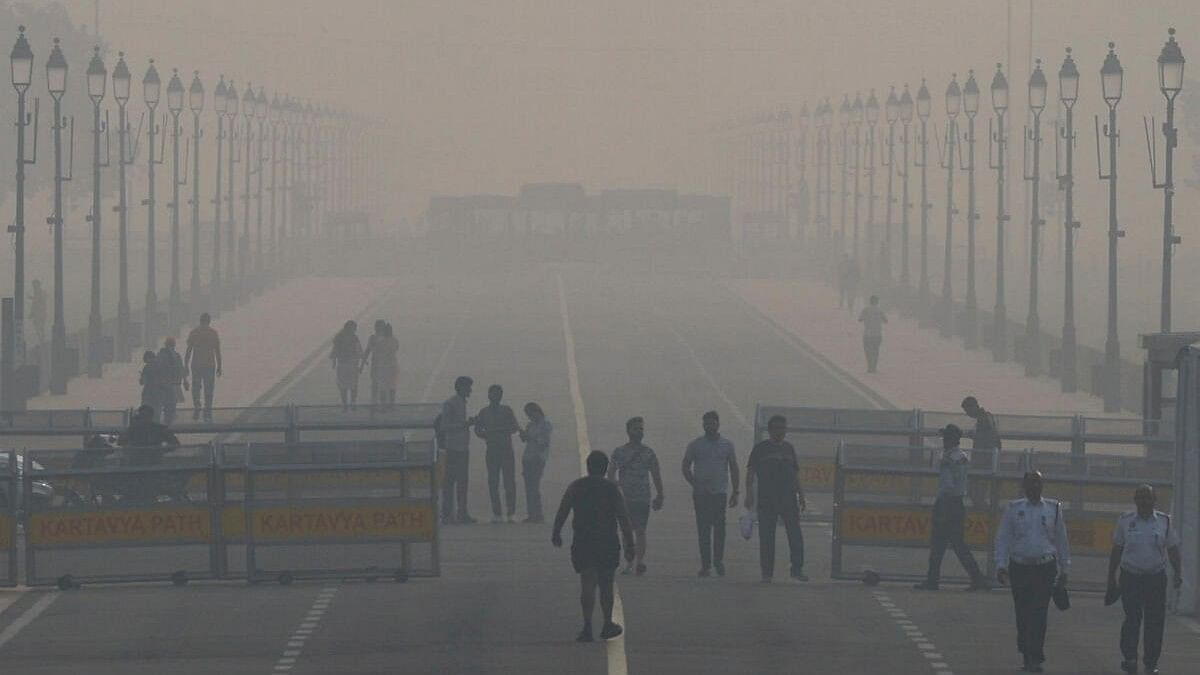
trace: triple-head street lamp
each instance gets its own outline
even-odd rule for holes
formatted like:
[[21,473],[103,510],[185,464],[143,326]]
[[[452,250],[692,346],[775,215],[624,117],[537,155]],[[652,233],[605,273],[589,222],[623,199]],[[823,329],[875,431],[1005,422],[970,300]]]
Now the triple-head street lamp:
[[1108,42],[1108,52],[1100,72],[1103,97],[1109,111],[1107,124],[1103,128],[1103,133],[1108,141],[1108,173],[1104,173],[1099,152],[1099,140],[1100,128],[1098,117],[1095,121],[1097,134],[1097,161],[1099,178],[1108,182],[1108,295],[1103,391],[1104,407],[1106,412],[1118,412],[1121,405],[1121,368],[1118,324],[1117,251],[1118,241],[1125,233],[1119,227],[1117,205],[1117,146],[1118,138],[1116,109],[1122,97],[1123,89],[1123,69],[1115,52],[1115,43]]
[[67,381],[72,374],[73,364],[67,350],[64,311],[63,264],[64,247],[63,234],[63,183],[71,179],[69,164],[65,174],[62,152],[62,130],[70,126],[72,136],[70,147],[73,156],[73,123],[62,116],[61,102],[67,87],[68,66],[60,47],[58,38],[54,38],[54,45],[46,65],[47,88],[54,102],[53,132],[55,161],[54,204],[53,215],[46,220],[54,229],[54,320],[52,331],[50,381],[50,393],[64,395],[67,391]]
[[989,156],[994,153],[994,161],[989,157],[989,166],[997,172],[997,182],[996,261],[996,276],[991,343],[994,362],[1003,362],[1007,360],[1007,325],[1005,279],[1005,251],[1006,245],[1005,226],[1009,219],[1007,210],[1006,173],[1006,157],[1007,139],[1005,123],[1005,115],[1009,106],[1009,89],[1007,80],[1001,68],[998,62],[990,87],[992,106],[996,116],[995,130],[989,129]]
[[910,212],[911,204],[909,196],[909,133],[914,111],[914,103],[907,84],[900,98],[898,107],[900,119],[903,124],[902,143],[902,166],[900,170],[902,179],[901,216],[902,221],[901,230],[901,271],[900,275],[901,287],[906,296],[909,292],[910,272],[909,252],[910,246]]
[[191,247],[192,260],[189,299],[191,303],[192,313],[196,313],[201,307],[200,296],[201,292],[200,261],[199,249],[200,245],[200,205],[199,186],[200,142],[202,134],[200,126],[200,116],[204,106],[204,89],[197,70],[195,71],[188,90],[189,107],[193,115],[193,128],[191,148],[192,156],[192,195],[190,199],[192,232]]
[[920,143],[921,149],[920,158],[915,164],[921,171],[920,188],[921,210],[920,257],[920,268],[918,286],[918,308],[920,325],[927,326],[933,319],[929,300],[930,296],[928,266],[928,227],[930,203],[928,199],[927,171],[928,165],[928,121],[931,111],[931,97],[923,77],[916,98],[916,111],[921,123],[921,132]]
[[970,70],[962,91],[962,109],[968,121],[968,129],[965,138],[968,152],[965,168],[967,175],[967,285],[962,322],[962,332],[965,348],[974,350],[978,345],[979,336],[978,327],[978,308],[976,286],[976,224],[978,217],[976,202],[975,161],[976,138],[975,133],[975,119],[979,109],[980,91],[972,70]]
[[99,47],[95,47],[94,52],[86,72],[86,78],[89,97],[93,104],[93,163],[92,167],[93,189],[93,199],[91,212],[87,217],[92,227],[91,291],[87,347],[87,375],[92,378],[102,377],[104,354],[101,311],[100,307],[101,287],[101,258],[100,254],[101,236],[101,167],[109,165],[101,157],[101,135],[107,132],[107,125],[101,122],[100,107],[105,95],[108,75],[105,65],[99,54]]
[[172,118],[172,200],[170,205],[171,219],[171,277],[169,291],[168,311],[169,321],[168,329],[172,334],[183,321],[183,310],[180,283],[179,254],[180,186],[186,184],[186,166],[181,180],[179,143],[182,133],[179,123],[179,116],[184,108],[185,90],[176,68],[167,86],[167,106]]
[[962,93],[956,78],[956,74],[952,74],[952,79],[946,90],[945,99],[947,122],[945,156],[940,165],[947,170],[946,204],[942,295],[940,308],[939,331],[942,337],[950,337],[954,335],[955,317],[951,280],[952,262],[953,219],[956,212],[953,193],[954,183],[954,172],[958,161],[956,151],[958,145],[956,120],[962,106]]
[[[14,234],[14,285],[13,289],[14,365],[22,365],[25,359],[24,310],[25,292],[24,276],[25,260],[25,165],[36,163],[37,131],[37,99],[33,100],[35,111],[32,117],[26,112],[26,94],[32,81],[34,55],[25,36],[25,26],[18,26],[18,36],[10,53],[11,81],[18,96],[17,115],[17,143],[15,213],[13,225],[7,230]],[[34,128],[34,146],[32,158],[27,158],[25,150],[26,130],[31,124]],[[7,392],[13,393],[14,389],[5,384]],[[6,403],[16,404],[16,397]]]
[[117,331],[115,343],[116,360],[123,362],[129,361],[132,342],[132,333],[128,278],[128,213],[126,175],[126,167],[133,163],[135,156],[128,146],[129,126],[126,107],[130,97],[131,74],[120,51],[118,62],[112,74],[113,96],[118,105],[118,127],[119,149],[118,174],[118,204],[114,209],[118,214],[118,290]]
[[161,91],[161,81],[152,58],[143,79],[143,98],[148,110],[149,124],[147,128],[148,151],[147,156],[147,176],[148,198],[142,202],[147,208],[147,284],[145,304],[143,316],[143,346],[147,349],[155,349],[158,331],[158,318],[156,280],[156,254],[155,231],[156,199],[155,166],[162,162],[161,152],[155,153],[155,135],[161,131],[155,120],[156,109],[160,101]]
[[1031,213],[1029,242],[1030,260],[1030,273],[1028,311],[1023,355],[1026,376],[1036,376],[1041,373],[1040,322],[1038,311],[1039,289],[1038,290],[1040,229],[1044,222],[1040,217],[1040,148],[1042,139],[1040,129],[1040,117],[1045,108],[1047,97],[1047,83],[1039,58],[1028,82],[1028,101],[1032,116],[1033,128],[1025,133],[1025,148],[1027,156],[1032,150],[1032,162],[1025,162],[1032,167],[1032,173],[1023,177],[1031,183]]
[[895,126],[899,118],[899,111],[900,103],[893,85],[884,105],[885,117],[888,126],[887,151],[886,159],[882,163],[887,169],[887,180],[884,229],[885,233],[881,260],[882,266],[881,275],[886,282],[890,283],[891,277],[893,246],[893,212],[895,164]]
[[1079,72],[1068,47],[1058,75],[1061,102],[1065,110],[1065,125],[1059,135],[1064,147],[1065,169],[1057,172],[1059,188],[1065,192],[1064,226],[1065,257],[1064,262],[1064,321],[1062,333],[1061,364],[1061,387],[1063,392],[1075,392],[1077,387],[1076,329],[1074,315],[1074,245],[1075,231],[1079,226],[1074,217],[1074,189],[1073,158],[1075,139],[1073,120],[1073,107],[1078,98]]

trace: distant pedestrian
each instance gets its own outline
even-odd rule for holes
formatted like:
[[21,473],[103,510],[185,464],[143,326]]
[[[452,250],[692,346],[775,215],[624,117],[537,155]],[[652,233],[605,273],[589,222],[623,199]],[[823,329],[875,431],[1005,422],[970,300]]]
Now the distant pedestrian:
[[1120,634],[1120,648],[1123,659],[1121,667],[1124,672],[1134,675],[1138,672],[1138,651],[1139,637],[1144,621],[1144,662],[1148,674],[1157,675],[1165,622],[1168,562],[1173,571],[1172,586],[1178,590],[1183,583],[1178,528],[1172,527],[1171,516],[1154,509],[1156,499],[1153,487],[1145,484],[1137,487],[1134,494],[1136,510],[1125,513],[1118,518],[1112,537],[1113,542],[1108,569],[1108,593],[1110,597],[1119,593],[1125,615]]
[[[626,422],[626,431],[630,442],[614,450],[607,474],[610,481],[615,479],[620,488],[628,510],[636,541],[636,568],[631,560],[622,573],[627,574],[635,572],[639,576],[644,575],[647,569],[644,561],[647,547],[647,528],[651,510],[660,510],[665,502],[659,462],[653,449],[643,444],[644,432],[644,421],[642,417],[633,417]],[[651,499],[651,479],[657,496]]]
[[222,359],[220,341],[217,331],[211,327],[211,316],[204,312],[199,318],[200,325],[194,328],[188,336],[184,361],[185,369],[190,369],[194,410],[192,420],[199,420],[201,413],[201,396],[203,393],[204,417],[205,421],[211,422],[214,394],[215,380],[222,375]]
[[522,458],[522,473],[525,485],[527,513],[526,523],[543,523],[544,515],[540,485],[549,456],[549,448],[553,428],[539,404],[530,401],[524,407],[524,411],[529,420],[528,425],[518,433],[526,445]]
[[173,423],[176,417],[178,403],[184,400],[183,391],[187,379],[182,357],[176,350],[176,341],[174,337],[167,337],[157,355],[157,361],[164,389],[162,393],[162,423],[169,426]]
[[862,310],[858,319],[864,325],[863,336],[863,345],[867,363],[867,373],[876,373],[881,344],[883,337],[883,330],[882,326],[888,322],[886,315],[879,307],[879,297],[873,294],[869,300],[869,305]]
[[967,491],[970,460],[960,446],[962,431],[957,425],[949,424],[941,430],[943,449],[938,465],[939,471],[936,500],[933,506],[931,544],[926,581],[915,585],[917,590],[939,590],[941,564],[947,547],[952,548],[970,579],[969,591],[986,590],[989,585],[967,545],[964,536],[964,524],[966,516],[964,501]]
[[376,356],[378,348],[384,337],[386,322],[382,319],[377,319],[374,324],[374,331],[368,338],[361,359],[360,371],[370,365],[370,373],[371,385],[370,400],[372,404],[381,404],[386,402],[386,396],[384,392],[383,383],[379,378],[376,366],[378,359],[372,360],[372,356]]
[[[620,636],[624,628],[613,621],[614,591],[614,573],[619,564],[623,543],[625,560],[633,561],[635,547],[629,515],[620,490],[604,477],[609,466],[608,457],[601,451],[591,451],[586,460],[587,476],[573,481],[565,491],[554,521],[551,540],[555,547],[562,547],[561,531],[569,514],[573,513],[571,555],[572,565],[581,578],[581,603],[583,625],[576,639],[580,642],[593,642],[592,619],[596,595],[598,589],[604,624],[600,633],[601,638],[607,640]],[[619,527],[621,538],[616,535]]]
[[471,524],[477,522],[470,516],[467,506],[469,471],[469,458],[470,430],[475,418],[468,418],[466,412],[467,401],[472,392],[473,380],[466,376],[458,376],[454,384],[455,393],[442,404],[442,409],[437,419],[437,432],[442,439],[445,462],[442,495],[442,522],[446,524]]
[[480,410],[475,419],[474,433],[486,442],[485,458],[494,524],[502,521],[502,506],[500,492],[500,483],[503,479],[504,493],[504,515],[509,523],[513,522],[516,509],[515,456],[511,437],[521,429],[511,408],[501,403],[503,392],[501,385],[493,384],[488,389],[489,404]]
[[790,577],[796,581],[808,581],[803,569],[805,555],[803,537],[799,522],[800,513],[806,510],[807,504],[798,477],[798,460],[794,447],[786,441],[787,419],[776,414],[768,420],[768,438],[753,447],[747,464],[745,508],[757,509],[760,547],[760,565],[763,583],[772,583],[775,562],[776,524],[781,520],[784,526],[789,545],[790,557]]
[[35,278],[32,282],[32,291],[30,297],[30,307],[29,316],[34,328],[38,343],[45,343],[45,326],[47,315],[47,295],[42,286],[41,281]]
[[1001,449],[1001,440],[996,419],[994,415],[982,407],[974,396],[966,396],[961,404],[964,413],[975,421],[975,429],[972,435],[972,449],[993,451]]
[[338,390],[344,413],[356,408],[358,383],[362,354],[362,345],[356,333],[356,321],[347,321],[339,332],[335,335],[330,355],[332,366],[335,371]]
[[154,351],[146,350],[143,354],[143,366],[139,374],[139,383],[141,387],[141,405],[151,409],[155,420],[160,418],[163,407],[163,395],[165,388],[165,379]]
[[[726,572],[723,560],[726,531],[726,509],[736,507],[738,502],[740,477],[734,444],[719,434],[720,423],[718,412],[708,411],[702,417],[703,435],[689,443],[683,457],[682,472],[686,481],[692,486],[701,562],[700,577],[708,577],[712,568],[720,576],[724,577]],[[732,493],[727,495],[732,484]]]
[[998,582],[1008,585],[1010,578],[1015,609],[1017,636],[1017,647],[1023,658],[1023,669],[1029,672],[1043,672],[1042,664],[1045,660],[1044,646],[1048,607],[1056,586],[1065,586],[1071,562],[1065,517],[1058,501],[1042,498],[1043,480],[1040,472],[1032,471],[1024,473],[1023,487],[1026,497],[1009,502],[997,530],[994,547]]

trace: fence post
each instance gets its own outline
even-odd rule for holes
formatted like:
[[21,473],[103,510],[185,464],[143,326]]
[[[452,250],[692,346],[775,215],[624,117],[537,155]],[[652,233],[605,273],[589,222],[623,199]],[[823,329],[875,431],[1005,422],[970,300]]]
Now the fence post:
[[298,411],[295,404],[288,404],[285,410],[286,423],[285,438],[285,443],[291,444],[299,442],[298,417]]
[[838,440],[835,458],[834,483],[834,489],[832,505],[832,521],[831,578],[836,579],[843,578],[842,564],[841,525],[840,520],[842,505],[844,498],[844,477],[842,468],[843,460],[842,449],[845,442]]
[[224,537],[222,516],[224,511],[225,494],[223,476],[220,468],[223,463],[223,449],[219,442],[210,443],[210,464],[208,474],[207,501],[209,505],[210,517],[210,571],[214,579],[224,579],[226,574],[227,562],[225,558],[226,544]]

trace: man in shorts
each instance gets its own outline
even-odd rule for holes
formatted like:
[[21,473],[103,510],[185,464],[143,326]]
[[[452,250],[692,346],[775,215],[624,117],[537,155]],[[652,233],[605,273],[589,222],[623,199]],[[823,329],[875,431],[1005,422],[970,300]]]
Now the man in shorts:
[[[614,574],[620,559],[623,540],[625,560],[631,563],[634,553],[634,544],[631,524],[622,495],[615,485],[604,477],[610,464],[604,452],[592,451],[586,459],[587,476],[573,481],[566,490],[555,518],[551,540],[555,547],[562,547],[561,531],[568,515],[573,512],[571,556],[572,563],[581,580],[581,605],[584,622],[576,641],[592,642],[592,615],[598,589],[604,622],[600,637],[606,641],[622,634],[623,628],[612,620],[614,601]],[[621,535],[620,541],[616,533],[619,527]]]
[[[647,526],[651,509],[656,511],[662,509],[664,498],[659,462],[654,450],[642,444],[644,433],[644,420],[640,416],[627,420],[626,427],[629,443],[614,450],[607,474],[609,480],[616,479],[625,501],[635,533],[636,544],[636,572],[638,576],[644,575],[647,569],[644,561],[647,544]],[[634,564],[631,560],[621,574],[629,574],[635,571]],[[657,497],[651,500],[650,482],[652,478]]]

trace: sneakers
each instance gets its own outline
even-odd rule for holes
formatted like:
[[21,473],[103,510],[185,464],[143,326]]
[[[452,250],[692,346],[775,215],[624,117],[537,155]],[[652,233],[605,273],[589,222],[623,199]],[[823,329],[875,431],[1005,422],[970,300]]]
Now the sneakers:
[[1137,675],[1138,671],[1138,665],[1136,661],[1122,661],[1120,667],[1123,672],[1132,675]]
[[794,582],[806,582],[810,579],[801,571],[791,575],[790,579]]
[[501,516],[497,515],[493,515],[490,522],[493,524],[498,524],[503,522],[503,520]]
[[926,581],[913,585],[914,590],[934,591],[938,591],[940,585]]
[[620,574],[623,575],[629,575],[633,574],[633,565],[629,565],[623,568],[622,567]]
[[583,627],[577,636],[575,641],[581,643],[587,643],[594,642],[591,626],[588,625]]
[[614,623],[607,623],[602,629],[600,633],[600,638],[604,640],[611,640],[619,636],[623,633],[623,628],[620,624]]
[[967,586],[965,590],[968,592],[983,591],[991,591],[991,585],[987,582],[983,580],[978,580]]
[[[646,573],[647,569],[646,565],[639,563],[636,567],[635,572],[636,576],[642,576]],[[620,628],[618,625],[618,629]]]
[[709,568],[705,567],[700,569],[697,575],[699,577],[710,577],[710,572]]
[[770,584],[774,581],[773,580],[771,576],[763,576],[760,581],[761,584]]
[[724,577],[726,572],[723,562],[715,562],[714,566],[715,571],[718,577]]
[[463,515],[458,518],[458,523],[464,525],[468,525],[477,523],[478,521],[469,515]]

